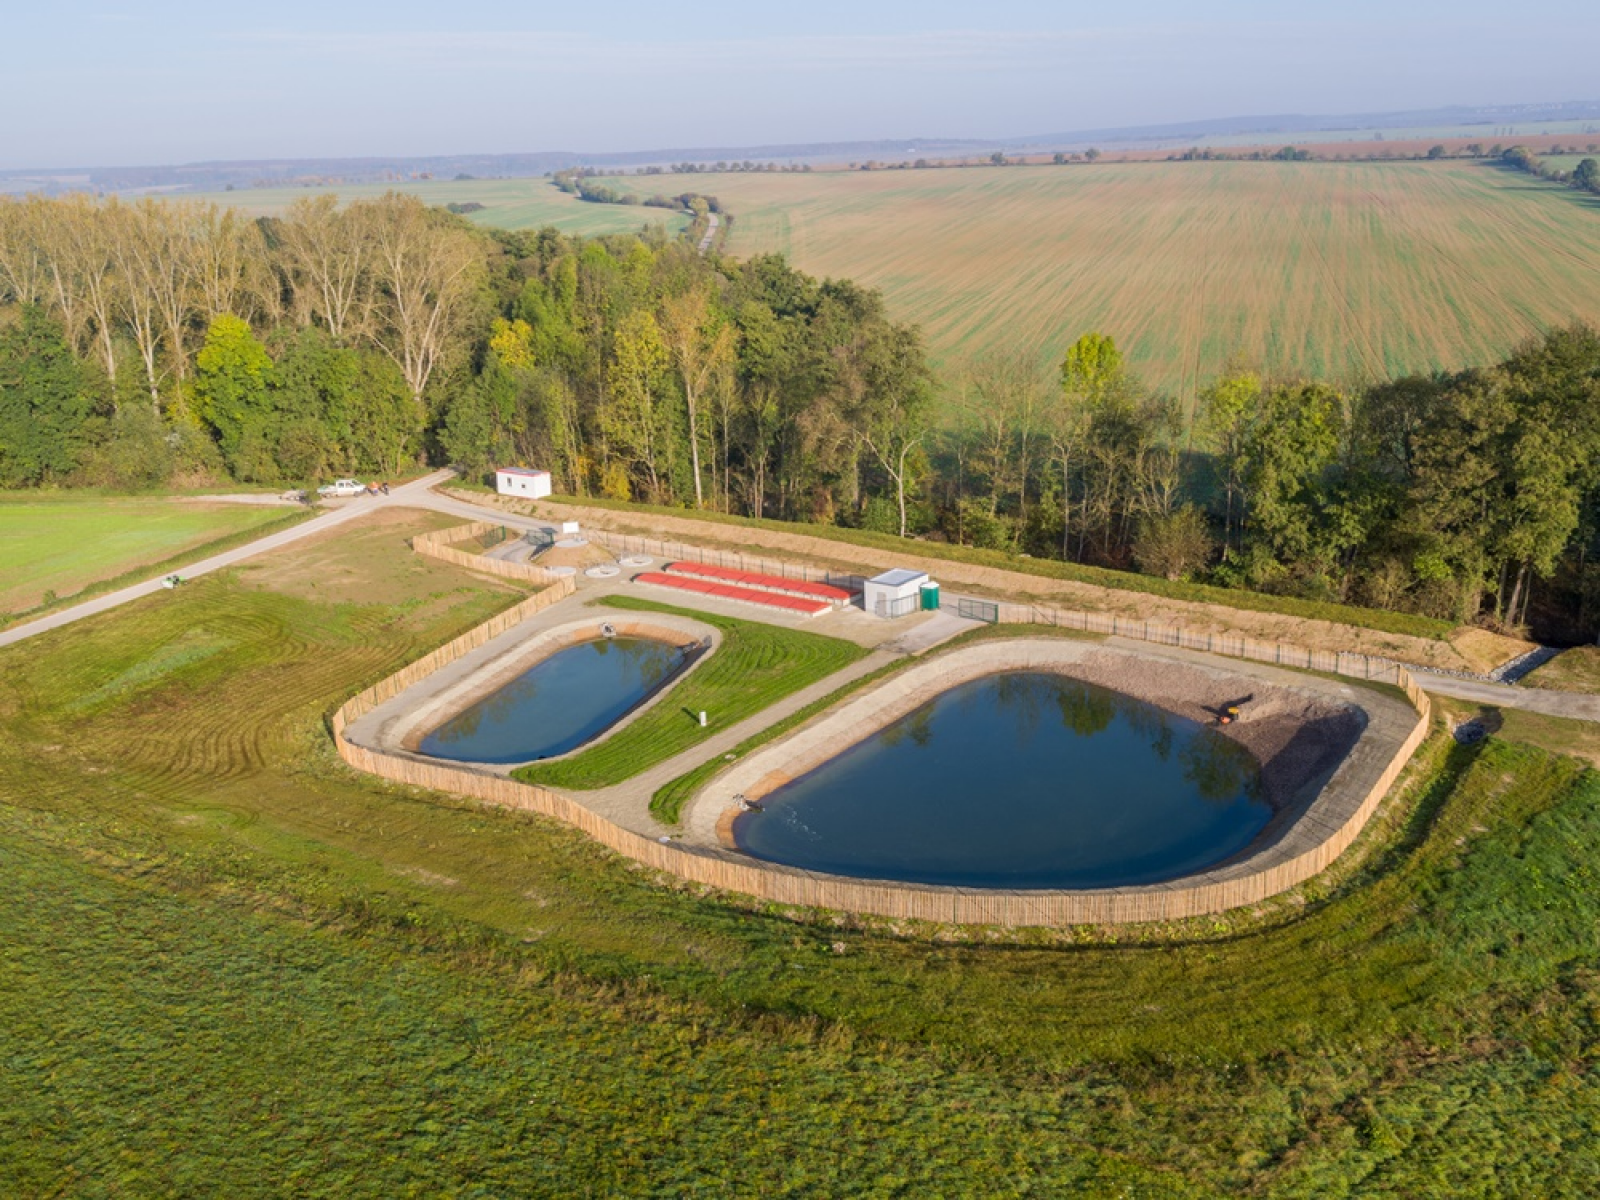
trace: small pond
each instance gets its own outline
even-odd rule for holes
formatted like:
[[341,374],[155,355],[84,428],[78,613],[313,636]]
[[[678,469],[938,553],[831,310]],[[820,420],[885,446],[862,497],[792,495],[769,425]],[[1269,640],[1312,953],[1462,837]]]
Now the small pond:
[[1150,884],[1203,870],[1243,850],[1273,815],[1260,794],[1258,763],[1243,749],[1210,728],[1109,690],[1053,674],[1018,672],[992,675],[959,685],[762,800],[763,811],[743,813],[732,825],[738,847],[762,859],[832,874],[930,884],[1001,888],[1084,888]]
[[654,639],[618,638],[585,642],[562,649],[426,735],[417,747],[422,753],[443,759],[494,764],[520,763],[564,754],[597,737],[665,684],[688,661],[684,650]]

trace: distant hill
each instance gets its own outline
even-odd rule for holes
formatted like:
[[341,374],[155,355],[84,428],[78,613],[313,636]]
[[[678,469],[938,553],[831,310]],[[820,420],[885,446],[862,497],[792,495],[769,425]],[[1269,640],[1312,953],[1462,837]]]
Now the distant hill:
[[1121,127],[1037,135],[1006,143],[1007,147],[1037,147],[1041,149],[1065,149],[1092,144],[1123,146],[1144,142],[1243,136],[1280,137],[1299,134],[1485,125],[1490,126],[1600,120],[1600,101],[1574,101],[1557,103],[1470,107],[1458,106],[1430,109],[1343,115],[1313,115],[1293,114],[1244,116],[1131,127]]
[[996,139],[907,138],[726,147],[696,147],[600,153],[561,150],[497,154],[244,160],[136,167],[60,167],[0,172],[0,192],[93,190],[98,192],[207,191],[302,184],[329,185],[479,178],[526,178],[580,166],[621,169],[689,162],[704,164],[751,162],[807,163],[973,156],[997,150],[1016,152],[1083,149],[1091,145],[1125,149],[1242,137],[1285,139],[1301,135],[1447,127],[1528,125],[1552,122],[1600,121],[1600,100],[1553,103],[1444,108],[1343,115],[1253,115],[1139,126],[1102,128]]

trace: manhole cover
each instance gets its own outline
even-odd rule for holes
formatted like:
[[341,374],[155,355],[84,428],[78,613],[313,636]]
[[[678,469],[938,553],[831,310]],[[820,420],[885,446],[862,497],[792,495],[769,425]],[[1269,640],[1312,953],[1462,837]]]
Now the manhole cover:
[[625,555],[619,560],[622,565],[630,567],[643,567],[652,565],[653,559],[648,556],[640,554]]
[[584,574],[588,577],[597,579],[615,577],[621,574],[620,568],[612,565],[597,565],[587,569]]

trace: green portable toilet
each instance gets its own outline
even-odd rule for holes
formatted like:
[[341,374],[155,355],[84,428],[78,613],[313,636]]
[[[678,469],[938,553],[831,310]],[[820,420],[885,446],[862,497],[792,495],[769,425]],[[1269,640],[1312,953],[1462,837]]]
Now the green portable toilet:
[[937,611],[940,606],[940,585],[936,582],[930,581],[922,584],[920,589],[921,601],[921,610],[926,611]]

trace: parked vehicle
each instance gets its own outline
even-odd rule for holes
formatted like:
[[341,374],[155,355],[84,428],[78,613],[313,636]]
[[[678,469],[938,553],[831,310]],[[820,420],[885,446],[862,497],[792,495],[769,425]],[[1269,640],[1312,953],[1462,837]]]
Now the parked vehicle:
[[367,491],[367,485],[353,479],[339,479],[333,483],[321,486],[317,490],[318,495],[324,497],[347,497],[360,495]]

